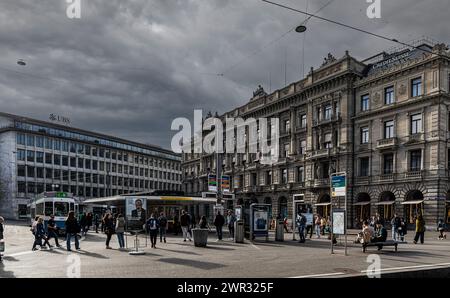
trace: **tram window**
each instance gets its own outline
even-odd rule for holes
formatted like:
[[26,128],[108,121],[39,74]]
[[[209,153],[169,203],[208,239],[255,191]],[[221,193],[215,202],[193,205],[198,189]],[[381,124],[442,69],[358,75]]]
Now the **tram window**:
[[36,204],[36,215],[42,215],[44,211],[44,204],[42,203],[38,203],[40,204]]
[[70,203],[70,211],[74,211],[74,203]]
[[68,214],[69,203],[65,202],[55,202],[54,206],[55,210],[55,216],[67,216]]
[[53,202],[45,202],[45,211],[44,215],[47,216],[49,216],[53,214]]

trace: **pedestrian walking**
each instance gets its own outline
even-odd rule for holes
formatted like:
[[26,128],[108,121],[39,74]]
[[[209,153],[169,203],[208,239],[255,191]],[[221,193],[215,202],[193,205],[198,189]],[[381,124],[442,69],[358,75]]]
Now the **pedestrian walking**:
[[164,243],[166,243],[166,235],[168,223],[168,219],[167,218],[163,212],[161,212],[159,217],[158,219],[159,223],[159,227],[160,241],[161,243],[164,239]]
[[152,248],[156,248],[157,237],[158,233],[159,225],[158,219],[154,216],[154,213],[152,213],[146,223],[146,227],[148,232],[150,236],[151,246]]
[[94,221],[93,219],[95,227],[95,232],[98,233],[98,231],[100,224],[99,215],[97,214],[94,215]]
[[191,233],[189,231],[190,217],[184,209],[180,218],[180,223],[183,234],[184,240],[184,242],[186,242],[186,238],[188,238],[190,242],[191,241],[192,241]]
[[56,225],[55,218],[54,220],[54,215],[52,214],[47,224],[48,239],[54,238],[56,247],[60,248],[61,246],[58,241],[58,232],[59,228]]
[[87,218],[86,213],[83,213],[80,218],[79,223],[81,227],[81,235],[85,235],[87,223]]
[[234,215],[232,210],[228,210],[227,221],[228,229],[229,231],[230,239],[234,239],[234,225],[236,221],[236,216]]
[[74,237],[75,239],[75,246],[77,250],[80,250],[79,242],[77,233],[80,233],[81,229],[79,224],[75,216],[75,215],[74,211],[70,211],[68,215],[68,217],[65,222],[66,234],[66,243],[67,251],[71,251],[71,238]]
[[125,230],[125,219],[122,214],[118,214],[117,221],[116,219],[115,231],[118,239],[119,245],[119,249],[122,250],[125,248],[124,234]]
[[[52,248],[52,247],[48,241],[43,222],[43,218],[41,217],[39,217],[36,225],[35,236],[35,241],[34,241],[32,249],[33,251],[37,250],[36,246],[39,245],[41,248],[42,249],[46,246],[44,245],[48,245],[49,249]],[[44,240],[44,244],[42,244],[42,240]]]
[[393,241],[397,241],[398,235],[398,229],[400,225],[401,220],[396,213],[394,216],[391,220],[392,234],[392,239]]
[[297,216],[296,223],[298,228],[299,236],[300,238],[299,243],[304,243],[305,241],[305,233],[306,221],[306,217],[301,213],[300,212]]
[[416,223],[416,234],[414,238],[414,244],[418,244],[417,243],[420,237],[420,240],[421,244],[425,243],[424,242],[425,224],[425,222],[422,215],[421,214],[417,216]]
[[316,238],[320,239],[321,229],[321,218],[319,214],[317,214],[315,218],[315,228]]
[[110,246],[110,241],[114,232],[114,223],[112,214],[108,213],[107,212],[103,220],[105,228],[104,227],[106,236],[107,234],[106,245],[106,249],[112,249]]
[[446,234],[445,232],[446,226],[443,220],[441,218],[438,223],[438,225],[437,229],[439,233],[439,235],[438,239],[441,240],[446,239]]
[[222,240],[222,232],[223,226],[225,223],[225,218],[221,215],[220,211],[218,211],[216,216],[214,220],[214,226],[215,224],[218,240]]

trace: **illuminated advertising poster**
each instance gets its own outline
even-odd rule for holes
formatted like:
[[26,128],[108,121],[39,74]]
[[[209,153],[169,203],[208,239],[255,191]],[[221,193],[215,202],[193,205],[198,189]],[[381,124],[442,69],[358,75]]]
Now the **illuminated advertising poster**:
[[222,176],[221,183],[221,188],[223,193],[229,193],[230,191],[230,176]]
[[146,210],[147,208],[146,203],[146,199],[136,198],[129,197],[131,198],[126,198],[126,215],[128,230],[141,230],[146,221]]

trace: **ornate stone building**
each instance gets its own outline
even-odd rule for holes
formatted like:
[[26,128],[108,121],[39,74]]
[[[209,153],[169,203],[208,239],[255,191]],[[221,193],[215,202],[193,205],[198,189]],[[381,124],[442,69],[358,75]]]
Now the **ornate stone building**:
[[[223,154],[223,174],[231,176],[235,201],[227,201],[227,206],[238,205],[248,206],[253,202],[272,204],[272,216],[292,217],[293,197],[303,200],[303,207],[325,216],[330,214],[330,205],[344,207],[344,198],[330,200],[330,174],[336,172],[346,172],[348,182],[347,195],[349,215],[348,226],[357,226],[361,219],[379,213],[389,219],[395,212],[409,219],[419,212],[423,212],[428,225],[435,225],[438,218],[446,218],[449,210],[445,195],[450,189],[448,166],[450,120],[449,115],[449,51],[442,45],[422,45],[426,51],[414,50],[397,51],[391,54],[383,53],[361,62],[347,53],[337,60],[330,54],[318,70],[311,69],[306,78],[267,95],[260,87],[248,103],[221,116],[222,120],[226,118],[276,118],[280,119],[279,161],[271,166],[260,163],[261,154]],[[183,154],[184,189],[188,194],[197,195],[207,191],[207,172],[215,173],[215,154]]]

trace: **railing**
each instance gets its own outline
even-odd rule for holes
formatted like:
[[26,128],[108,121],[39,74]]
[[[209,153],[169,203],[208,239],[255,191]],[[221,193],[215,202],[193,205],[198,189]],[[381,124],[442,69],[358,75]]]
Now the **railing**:
[[314,182],[313,186],[316,187],[323,187],[330,186],[330,182],[329,178],[325,178],[323,179],[315,179]]
[[389,139],[384,139],[378,140],[377,145],[378,148],[381,148],[395,146],[397,145],[397,138],[387,138]]
[[330,118],[314,119],[313,120],[313,126],[316,126],[329,123],[332,122],[341,120],[341,118],[340,114],[336,115],[332,115]]
[[328,148],[324,148],[326,149],[322,149],[314,151],[313,150],[311,157],[314,158],[325,156],[328,156],[330,151]]
[[383,174],[379,176],[379,180],[382,181],[393,181],[394,177],[394,174],[392,173],[390,174]]
[[422,133],[416,133],[418,134],[413,134],[408,136],[408,142],[419,142],[424,141],[424,134]]
[[420,169],[419,171],[411,171],[403,173],[406,175],[404,177],[408,179],[408,178],[411,179],[411,178],[414,179],[421,179],[423,177],[423,173]]

